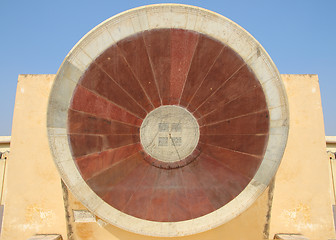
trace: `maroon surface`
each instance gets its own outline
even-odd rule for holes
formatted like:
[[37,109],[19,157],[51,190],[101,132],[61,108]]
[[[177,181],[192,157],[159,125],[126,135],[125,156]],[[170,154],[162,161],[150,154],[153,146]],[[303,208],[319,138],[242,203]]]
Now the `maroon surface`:
[[170,76],[171,56],[170,58],[171,42],[171,38],[170,29],[165,29],[161,30],[153,30],[149,32],[148,31],[144,32],[143,36],[150,61],[152,70],[153,72],[155,81],[158,89],[162,104],[166,105],[169,103],[170,83],[169,85]]
[[105,53],[96,59],[96,63],[112,80],[114,82],[121,88],[133,99],[148,112],[154,109],[154,106],[150,102],[142,88],[139,81],[137,80],[132,71],[121,52],[116,45],[115,45],[107,49]]
[[136,144],[128,145],[118,148],[111,149],[104,151],[94,153],[83,156],[76,158],[76,162],[78,167],[81,171],[83,178],[86,180],[96,175],[117,163],[134,154],[142,149],[140,144],[138,143]]
[[179,161],[173,162],[163,162],[156,159],[152,157],[146,153],[144,158],[150,165],[155,166],[159,168],[168,169],[168,170],[171,169],[179,168],[185,166],[189,164],[196,159],[197,159],[200,154],[201,150],[200,152],[199,147],[196,147],[192,153],[185,158]]
[[199,35],[194,32],[190,31],[180,30],[174,30],[171,34],[171,67],[170,71],[171,76],[170,83],[170,104],[174,105],[178,104],[185,84],[191,63],[198,41]]
[[105,119],[114,120],[139,126],[141,125],[142,119],[137,117],[126,110],[118,106],[99,95],[98,95],[79,85],[78,84],[73,96],[73,100],[71,105],[71,109],[84,112],[90,114],[94,116],[100,117]]
[[[189,103],[192,98],[203,82],[204,79],[212,68],[223,49],[224,45],[219,42],[209,38],[203,35],[199,35],[199,38],[189,70],[186,81],[180,101],[180,105],[186,107]],[[210,91],[210,89],[204,89],[204,91]]]
[[[113,207],[125,213],[136,217],[153,221],[168,222],[182,221],[202,216],[222,207],[236,197],[246,187],[257,171],[263,158],[268,139],[269,129],[269,115],[263,90],[254,74],[236,52],[218,41],[196,32],[179,29],[158,29],[140,33],[122,40],[105,51],[91,64],[81,78],[73,94],[72,102],[68,111],[68,133],[74,159],[83,178],[97,195]],[[141,124],[147,113],[162,105],[178,105],[186,108],[194,115],[200,126],[200,140],[194,152],[181,161],[167,164],[151,157],[145,153],[141,145],[139,133]]]
[[143,38],[142,34],[137,34],[139,35],[132,36],[118,42],[117,45],[123,54],[134,75],[139,81],[144,90],[154,106],[158,108],[161,104],[161,101],[159,95],[156,83],[154,79],[153,72],[150,61],[145,44]]

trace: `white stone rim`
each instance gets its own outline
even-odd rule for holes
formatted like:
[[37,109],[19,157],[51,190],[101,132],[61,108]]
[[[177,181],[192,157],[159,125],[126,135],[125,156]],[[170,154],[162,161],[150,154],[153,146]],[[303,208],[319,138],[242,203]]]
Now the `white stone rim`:
[[[145,235],[165,237],[183,236],[202,232],[216,227],[225,223],[238,215],[248,208],[263,192],[275,174],[282,158],[287,141],[289,126],[289,115],[287,98],[284,86],[279,73],[273,62],[261,45],[246,31],[234,22],[218,14],[202,8],[187,5],[175,4],[159,4],[144,6],[126,11],[108,19],[93,29],[78,42],[65,58],[58,72],[50,94],[47,117],[48,138],[52,154],[56,165],[64,181],[75,196],[80,201],[92,212],[107,222],[126,230]],[[106,203],[94,193],[82,178],[73,160],[67,133],[67,111],[70,104],[73,92],[80,77],[92,61],[111,45],[120,40],[135,33],[156,28],[179,28],[196,31],[214,38],[229,46],[239,54],[253,71],[261,84],[266,98],[270,116],[270,128],[269,139],[264,157],[260,167],[252,180],[244,190],[233,200],[221,208],[202,217],[180,222],[156,222],[140,219],[120,212]]]

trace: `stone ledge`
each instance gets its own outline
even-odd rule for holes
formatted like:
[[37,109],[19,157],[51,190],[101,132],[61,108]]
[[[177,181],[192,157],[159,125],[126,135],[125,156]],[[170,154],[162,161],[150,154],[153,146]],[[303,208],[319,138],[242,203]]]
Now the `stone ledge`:
[[62,240],[62,236],[58,234],[38,234],[34,236],[26,240]]
[[310,239],[300,234],[275,234],[274,239],[292,240],[308,240]]

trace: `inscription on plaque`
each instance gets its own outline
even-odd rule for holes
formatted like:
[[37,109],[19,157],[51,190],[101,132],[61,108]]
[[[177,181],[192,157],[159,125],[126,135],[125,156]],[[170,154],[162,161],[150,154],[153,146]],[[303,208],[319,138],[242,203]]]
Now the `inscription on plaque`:
[[169,130],[169,124],[167,123],[159,123],[159,132],[168,132]]
[[182,144],[182,138],[180,137],[171,137],[172,144],[175,146],[181,146]]
[[182,132],[181,124],[179,123],[172,123],[171,126],[171,132]]
[[74,218],[75,222],[96,222],[96,219],[94,215],[90,212],[86,210],[73,210]]
[[158,140],[158,146],[168,146],[168,137],[159,137]]
[[165,146],[181,146],[182,144],[182,139],[181,134],[182,136],[182,130],[181,123],[159,123],[158,126],[158,130],[159,134],[158,139],[158,146],[164,147]]

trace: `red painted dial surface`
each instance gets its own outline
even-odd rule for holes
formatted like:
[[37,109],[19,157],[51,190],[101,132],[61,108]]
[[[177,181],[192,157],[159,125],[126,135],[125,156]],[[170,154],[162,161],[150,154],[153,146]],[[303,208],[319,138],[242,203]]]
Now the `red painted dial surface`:
[[[269,115],[263,90],[258,80],[240,56],[229,47],[205,35],[193,31],[178,29],[157,29],[140,33],[126,38],[108,48],[89,66],[76,87],[68,113],[68,134],[70,139],[73,157],[83,178],[95,193],[111,206],[127,214],[143,219],[161,222],[176,222],[200,217],[221,208],[242,192],[255,174],[263,158],[268,139],[269,129]],[[140,141],[140,127],[147,114],[163,105],[177,105],[189,111],[197,120],[199,127],[199,141],[194,151],[184,159],[172,164],[165,164],[147,154]]]

